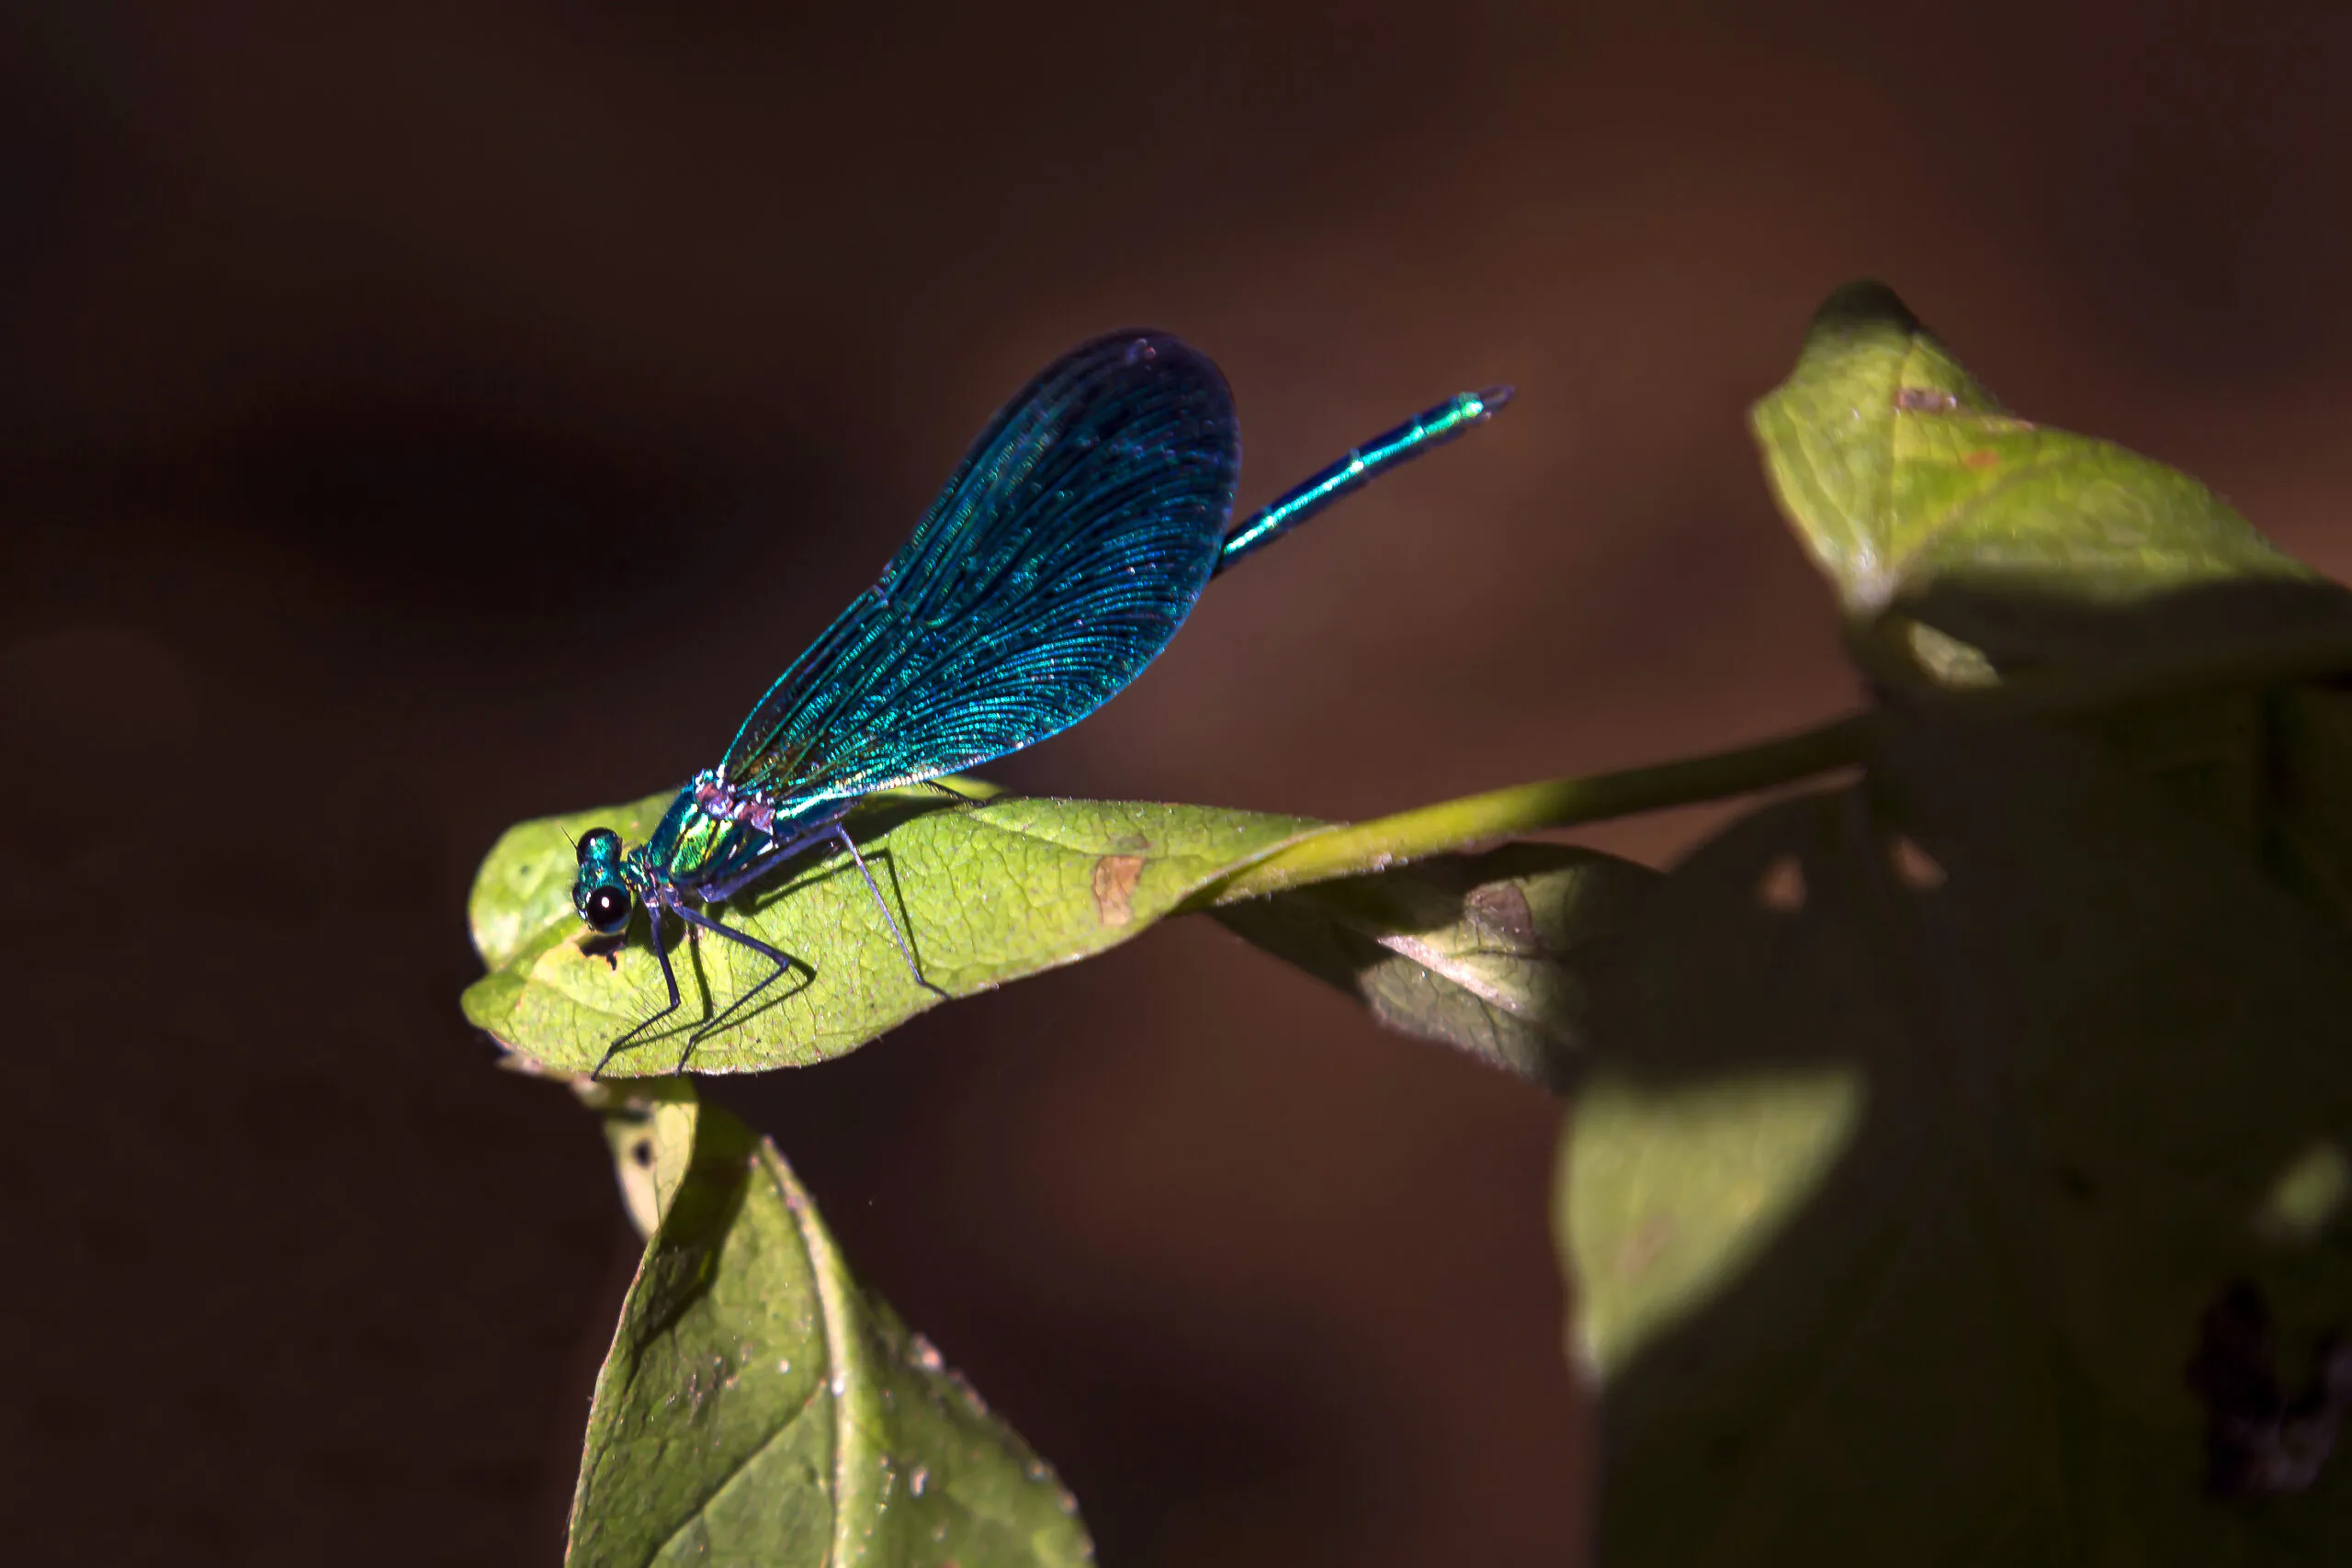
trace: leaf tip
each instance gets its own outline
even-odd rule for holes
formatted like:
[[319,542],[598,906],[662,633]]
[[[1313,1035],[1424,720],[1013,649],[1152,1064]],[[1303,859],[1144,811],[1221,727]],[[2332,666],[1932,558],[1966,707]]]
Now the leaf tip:
[[1834,289],[1816,310],[1808,331],[1808,341],[1862,333],[1886,333],[1907,337],[1926,331],[1922,322],[1889,285],[1875,279],[1857,279]]

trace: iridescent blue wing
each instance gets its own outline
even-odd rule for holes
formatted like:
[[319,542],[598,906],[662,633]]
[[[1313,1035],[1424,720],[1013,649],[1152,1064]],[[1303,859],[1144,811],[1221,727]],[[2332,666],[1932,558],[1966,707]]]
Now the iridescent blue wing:
[[932,509],[880,576],[780,677],[741,727],[721,766],[728,780],[783,802],[848,798],[971,767],[1033,744],[1079,721],[1132,682],[1173,637],[1210,576],[1230,513],[1240,455],[1230,395],[1215,364],[1170,336],[1129,331],[1083,344],[1042,372],[983,430]]

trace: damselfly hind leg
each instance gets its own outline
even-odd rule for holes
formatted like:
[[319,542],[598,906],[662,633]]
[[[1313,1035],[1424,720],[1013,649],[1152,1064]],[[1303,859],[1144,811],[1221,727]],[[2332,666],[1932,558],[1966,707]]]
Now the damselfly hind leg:
[[833,831],[861,874],[911,976],[918,985],[945,999],[954,999],[950,993],[930,981],[922,972],[899,925],[865,862],[845,828],[838,827]]

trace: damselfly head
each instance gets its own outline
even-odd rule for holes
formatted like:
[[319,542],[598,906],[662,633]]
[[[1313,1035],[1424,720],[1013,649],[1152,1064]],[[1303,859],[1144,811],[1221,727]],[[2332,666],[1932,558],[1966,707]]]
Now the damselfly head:
[[616,832],[598,827],[581,838],[577,851],[579,864],[573,893],[574,906],[581,919],[600,934],[613,935],[626,929],[633,910],[633,897],[622,873],[622,843]]

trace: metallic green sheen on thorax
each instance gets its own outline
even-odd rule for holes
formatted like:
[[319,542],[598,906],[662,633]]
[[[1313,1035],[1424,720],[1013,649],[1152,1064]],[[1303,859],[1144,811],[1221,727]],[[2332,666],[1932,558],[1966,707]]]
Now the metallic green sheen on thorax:
[[682,788],[641,850],[630,857],[631,869],[649,880],[677,886],[721,883],[781,840],[788,840],[817,818],[839,815],[842,803],[827,801],[807,803],[798,813],[775,811],[765,829],[741,818],[717,817],[705,808],[703,779]]
[[741,821],[714,819],[696,806],[692,786],[682,789],[633,863],[661,881],[673,884],[723,876],[729,864],[746,862],[769,841]]

